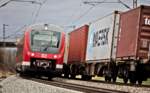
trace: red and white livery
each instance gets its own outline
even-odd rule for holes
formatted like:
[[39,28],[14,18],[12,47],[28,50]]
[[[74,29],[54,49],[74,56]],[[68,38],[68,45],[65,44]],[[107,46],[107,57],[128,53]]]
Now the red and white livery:
[[51,76],[52,76],[52,74],[57,72],[61,74],[61,73],[63,66],[63,61],[65,45],[65,34],[61,28],[55,25],[49,24],[36,24],[38,25],[33,25],[25,29],[25,32],[23,37],[17,41],[17,55],[16,59],[17,61],[16,66],[16,70],[19,72],[34,72],[37,74],[45,74]]

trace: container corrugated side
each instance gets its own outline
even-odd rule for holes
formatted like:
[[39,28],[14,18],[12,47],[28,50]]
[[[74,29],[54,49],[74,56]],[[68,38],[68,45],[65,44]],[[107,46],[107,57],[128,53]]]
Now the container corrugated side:
[[68,59],[68,63],[70,64],[74,63],[78,63],[85,62],[86,45],[87,45],[88,30],[88,25],[85,25],[75,30],[70,33],[69,44],[69,48]]
[[101,62],[103,60],[110,60],[110,58],[116,57],[116,50],[117,38],[116,38],[118,34],[119,17],[119,13],[117,12],[113,12],[115,13],[112,13],[102,18],[97,20],[94,22],[92,22],[89,26],[88,42],[87,46],[86,57],[86,61],[89,62],[93,62],[93,60],[100,60],[97,62]]
[[122,13],[120,16],[120,22],[119,35],[118,39],[117,52],[117,58],[124,57],[124,58],[127,57],[135,57],[137,52],[137,47],[139,28],[140,11],[140,8],[138,8]]

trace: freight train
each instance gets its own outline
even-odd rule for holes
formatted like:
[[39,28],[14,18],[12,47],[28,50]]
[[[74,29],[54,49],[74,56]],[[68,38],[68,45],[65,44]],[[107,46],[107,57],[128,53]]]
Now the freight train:
[[22,38],[17,41],[17,45],[16,64],[16,71],[20,73],[24,73],[29,72],[36,75],[44,75],[49,77],[50,78],[56,75],[60,75],[62,71],[63,65],[63,61],[65,46],[65,33],[64,33],[62,28],[58,26],[50,24],[36,24],[31,26],[30,26],[25,29],[25,32]]
[[97,75],[98,76],[103,76],[105,77],[105,81],[110,82],[116,82],[117,77],[122,78],[125,84],[129,79],[130,83],[136,84],[134,83],[142,84],[142,81],[147,79],[150,75],[150,6],[145,6],[141,5],[140,7],[130,10],[126,12],[120,12],[116,11],[102,18],[101,18],[81,27],[76,29],[68,34],[68,42],[66,46],[66,51],[67,55],[63,69],[64,76],[67,77],[75,78],[77,74],[82,76],[80,77],[85,80],[90,80],[93,76]]

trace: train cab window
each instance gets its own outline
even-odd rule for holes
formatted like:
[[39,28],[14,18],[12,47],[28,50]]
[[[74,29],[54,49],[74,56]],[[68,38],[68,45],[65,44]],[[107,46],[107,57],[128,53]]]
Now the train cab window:
[[31,31],[31,43],[32,49],[33,51],[37,51],[40,50],[44,52],[44,51],[47,52],[45,51],[50,52],[54,52],[54,54],[59,47],[60,43],[60,39],[61,33],[60,32],[50,31]]

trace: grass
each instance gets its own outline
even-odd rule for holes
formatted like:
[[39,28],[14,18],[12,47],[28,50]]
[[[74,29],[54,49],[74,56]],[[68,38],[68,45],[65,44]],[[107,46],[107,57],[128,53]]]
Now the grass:
[[144,85],[150,85],[150,78],[148,79],[146,80],[148,81],[144,81],[143,84]]
[[[105,78],[104,77],[100,77],[96,76],[91,78],[93,79],[91,80],[96,80],[105,81]],[[118,77],[116,82],[124,83],[123,82],[123,80],[119,78]]]

